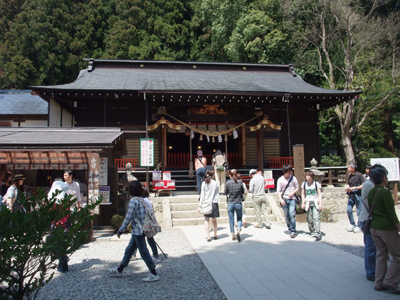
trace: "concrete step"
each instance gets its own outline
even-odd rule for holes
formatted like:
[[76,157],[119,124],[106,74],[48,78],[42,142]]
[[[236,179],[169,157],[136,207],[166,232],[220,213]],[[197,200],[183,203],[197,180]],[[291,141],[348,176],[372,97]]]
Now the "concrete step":
[[[198,207],[198,202],[196,203],[178,203],[170,204],[171,210],[171,212],[175,212],[192,211],[197,211]],[[246,210],[253,211],[254,209],[253,203],[246,202],[245,205]],[[219,203],[219,206],[220,210],[223,209],[225,209],[225,203],[223,202],[224,203]],[[272,211],[271,207],[267,206],[267,209],[269,213]]]
[[[173,227],[180,226],[203,225],[204,223],[204,217],[200,217],[198,218],[194,218],[178,219],[172,220],[172,225]],[[217,218],[217,223],[220,224],[228,224],[229,222],[229,218],[227,217],[219,217],[221,218]],[[247,216],[246,221],[247,223],[251,223],[254,224],[255,222],[255,216]],[[276,221],[275,215],[270,215],[270,219],[271,223]]]

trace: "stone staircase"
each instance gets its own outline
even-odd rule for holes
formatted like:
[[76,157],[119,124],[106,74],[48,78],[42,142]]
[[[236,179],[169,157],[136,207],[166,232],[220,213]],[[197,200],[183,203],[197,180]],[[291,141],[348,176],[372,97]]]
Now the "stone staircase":
[[[170,213],[171,219],[171,223],[172,227],[194,225],[200,225],[204,224],[204,216],[197,212],[198,206],[198,195],[187,195],[185,196],[180,196],[168,198],[164,198],[163,200],[169,200]],[[248,196],[246,200],[243,202],[246,206],[246,222],[254,224],[255,222],[255,217],[254,208],[251,196]],[[221,196],[220,199],[219,210],[220,208],[220,216],[218,219],[218,223],[225,224],[229,223],[229,219],[227,211],[225,208],[226,198],[225,196]],[[268,211],[271,222],[276,222],[276,217],[272,210],[271,206],[268,206]]]

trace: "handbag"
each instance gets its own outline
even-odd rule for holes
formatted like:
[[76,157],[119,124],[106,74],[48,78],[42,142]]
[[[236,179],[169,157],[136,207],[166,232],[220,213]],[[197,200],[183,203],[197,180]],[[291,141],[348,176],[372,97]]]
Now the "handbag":
[[[374,207],[375,201],[377,197],[379,190],[383,187],[379,187],[375,195],[374,200],[369,211],[369,214],[367,219],[361,229],[362,229],[363,233],[366,234],[370,234],[370,228],[372,220],[372,214]],[[366,207],[365,203],[363,201],[364,206]]]
[[225,171],[225,167],[221,165],[217,165],[216,168],[217,172],[224,172]]
[[[296,202],[295,206],[296,214],[302,214],[306,213],[306,210],[302,208],[301,203],[301,199],[300,197],[300,202],[297,202],[297,199]],[[298,197],[300,196],[295,196]]]
[[203,202],[200,209],[200,213],[203,214],[211,214],[213,210],[212,206],[212,202]]

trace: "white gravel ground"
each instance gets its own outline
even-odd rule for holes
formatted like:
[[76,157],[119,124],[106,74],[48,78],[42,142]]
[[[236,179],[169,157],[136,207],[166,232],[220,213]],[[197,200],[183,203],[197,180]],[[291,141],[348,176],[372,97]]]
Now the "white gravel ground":
[[[148,269],[142,260],[132,261],[124,271],[124,278],[110,277],[106,270],[111,267],[117,267],[121,261],[125,248],[128,243],[128,237],[121,241],[97,242],[86,244],[70,257],[70,272],[63,274],[56,271],[52,280],[40,291],[38,300],[57,299],[65,300],[96,299],[201,299],[226,299],[224,295],[180,229],[173,229],[159,234],[155,238],[160,247],[169,255],[167,260],[161,254],[162,262],[156,266],[160,277],[160,281],[151,283],[145,283],[140,279],[147,275]],[[363,233],[346,232],[346,228],[349,224],[346,214],[335,215],[335,223],[322,223],[321,228],[323,242],[363,258]],[[308,224],[297,222],[297,234],[308,234]],[[280,226],[285,231],[286,224],[276,224],[272,226]],[[400,216],[400,205],[396,207],[398,216]]]

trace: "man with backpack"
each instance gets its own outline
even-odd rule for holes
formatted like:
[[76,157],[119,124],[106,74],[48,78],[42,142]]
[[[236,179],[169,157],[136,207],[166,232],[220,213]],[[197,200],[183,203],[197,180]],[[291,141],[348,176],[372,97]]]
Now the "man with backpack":
[[143,193],[143,189],[139,181],[131,181],[129,184],[129,193],[132,197],[129,203],[127,212],[124,220],[117,234],[119,239],[122,232],[126,231],[128,224],[131,223],[132,227],[132,235],[129,243],[125,250],[124,256],[119,267],[109,269],[110,273],[118,277],[122,277],[124,268],[128,266],[134,252],[138,249],[141,256],[150,271],[149,275],[141,280],[148,282],[158,281],[159,277],[156,271],[155,264],[148,250],[146,243],[146,232],[151,238],[155,233],[152,224],[149,224],[149,215],[154,218],[154,211],[152,214],[142,198]]
[[295,238],[296,234],[296,220],[295,216],[296,212],[295,209],[296,205],[295,200],[295,195],[299,188],[298,180],[293,176],[293,170],[291,165],[283,165],[283,176],[280,177],[277,182],[277,191],[281,206],[283,210],[290,235],[291,238]]
[[217,150],[214,155],[213,158],[212,164],[214,169],[215,179],[219,187],[220,194],[221,192],[222,194],[225,190],[226,176],[226,170],[228,169],[228,165],[226,159],[225,152],[224,154],[221,150]]

